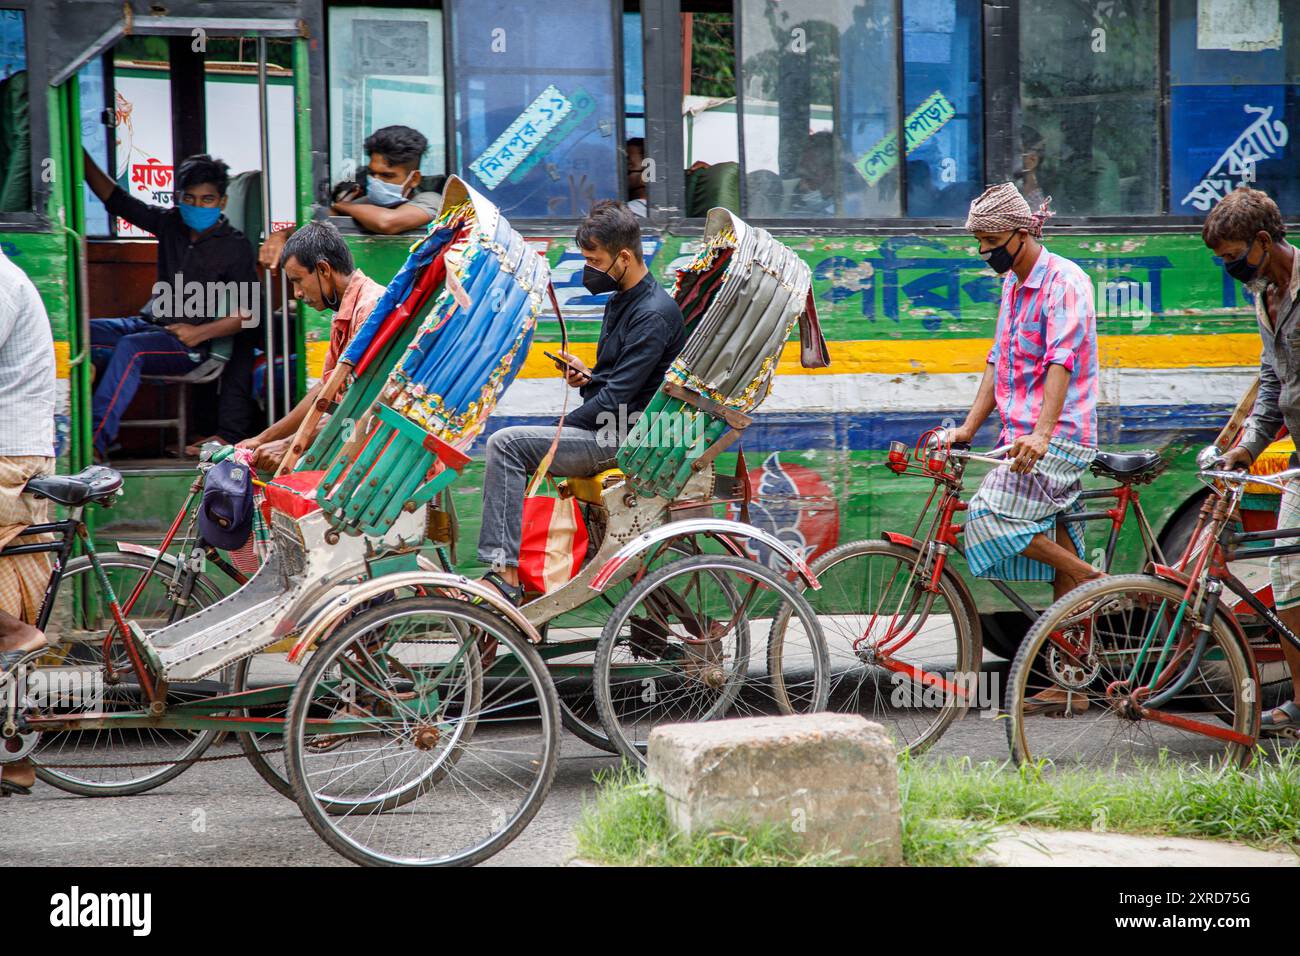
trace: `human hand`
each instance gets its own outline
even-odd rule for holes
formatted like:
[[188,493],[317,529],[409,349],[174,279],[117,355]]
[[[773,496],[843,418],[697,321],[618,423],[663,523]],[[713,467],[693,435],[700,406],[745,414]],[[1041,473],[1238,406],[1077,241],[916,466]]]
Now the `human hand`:
[[1035,466],[1047,453],[1049,442],[1047,437],[1034,434],[1020,436],[1014,440],[1008,455],[1012,462],[1011,470],[1016,473],[1026,474],[1032,472]]
[[278,468],[289,448],[290,440],[286,438],[261,443],[256,446],[253,461],[254,467],[260,471],[273,471]]
[[1252,456],[1248,449],[1242,446],[1236,446],[1230,450],[1219,459],[1219,465],[1224,470],[1247,470],[1252,463]]
[[578,387],[589,383],[591,379],[590,371],[581,360],[569,353],[561,351],[557,354],[570,364],[563,369],[567,383],[571,386]]
[[202,326],[185,323],[173,323],[164,327],[185,345],[192,348],[202,344],[208,338]]

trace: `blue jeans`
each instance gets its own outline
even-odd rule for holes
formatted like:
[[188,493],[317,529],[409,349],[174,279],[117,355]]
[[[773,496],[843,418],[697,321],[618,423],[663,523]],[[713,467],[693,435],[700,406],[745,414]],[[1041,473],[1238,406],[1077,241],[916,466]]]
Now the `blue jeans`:
[[185,345],[172,333],[137,316],[91,320],[91,352],[98,374],[93,400],[94,445],[103,454],[116,438],[121,418],[138,389],[141,375],[179,375],[190,371],[207,359],[207,345],[192,349]]
[[[478,546],[478,556],[483,563],[496,566],[518,567],[526,485],[550,446],[556,432],[555,425],[525,426],[504,427],[491,435],[487,443],[483,491],[482,522]],[[561,431],[560,439],[548,473],[557,477],[589,477],[616,465],[617,443],[602,443],[597,432],[565,426]]]

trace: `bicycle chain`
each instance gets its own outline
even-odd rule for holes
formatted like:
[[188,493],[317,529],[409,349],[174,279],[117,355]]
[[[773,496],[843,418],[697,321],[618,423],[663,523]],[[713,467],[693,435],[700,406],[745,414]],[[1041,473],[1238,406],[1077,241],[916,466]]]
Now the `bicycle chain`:
[[[182,764],[186,766],[202,762],[212,762],[236,759],[245,759],[247,755],[242,749],[239,753],[216,756],[206,756],[184,761],[143,761],[109,764],[91,763],[49,764],[38,760],[34,763],[39,769],[90,769],[121,768],[135,768],[157,766],[168,766]],[[260,752],[265,755],[283,752],[285,748],[281,747],[270,750]]]

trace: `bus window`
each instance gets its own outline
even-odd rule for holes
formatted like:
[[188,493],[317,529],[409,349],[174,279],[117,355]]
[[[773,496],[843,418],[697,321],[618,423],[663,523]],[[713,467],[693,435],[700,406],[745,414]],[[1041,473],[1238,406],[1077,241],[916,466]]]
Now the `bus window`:
[[625,136],[630,140],[636,138],[643,139],[645,135],[645,108],[642,16],[638,10],[623,13],[623,75]]
[[1019,53],[1021,118],[1021,169],[1000,171],[1004,174],[1018,174],[1018,184],[1031,203],[1052,196],[1054,210],[1069,217],[1159,213],[1161,197],[1158,95],[1160,62],[1157,0],[1129,0],[1093,8],[1071,0],[1025,0],[1019,7]]
[[25,14],[22,10],[0,9],[0,212],[31,210],[31,164],[25,29]]
[[[112,110],[105,78],[106,71],[104,58],[98,56],[86,63],[78,72],[79,100],[81,115],[81,141],[84,150],[101,169],[110,169],[109,153],[113,127],[105,123],[105,110]],[[89,185],[83,182],[83,206],[87,236],[102,237],[112,235],[108,212],[94,195]]]
[[785,218],[891,216],[901,213],[898,187],[896,63],[893,0],[741,0],[741,103],[743,119],[745,186],[751,215]]
[[462,176],[501,208],[504,214],[515,217],[581,217],[596,199],[621,196],[626,175],[622,134],[622,104],[616,101],[615,69],[618,57],[612,5],[606,0],[574,0],[558,5],[509,0],[479,0],[451,19],[457,155]]
[[965,219],[970,201],[983,190],[982,43],[980,25],[981,0],[904,0],[904,67],[907,200],[905,214],[912,217]]
[[425,136],[429,145],[419,168],[424,180],[433,181],[446,173],[446,154],[442,11],[435,9],[399,8],[331,7],[329,11],[329,94],[330,162],[333,182],[354,181],[367,160],[363,147],[366,138],[379,129],[393,125],[410,126]]
[[1300,204],[1300,147],[1294,143],[1300,130],[1300,92],[1295,65],[1300,58],[1300,32],[1294,19],[1288,24],[1280,18],[1278,5],[1175,0],[1171,13],[1170,85],[1171,97],[1170,213],[1200,217],[1235,186],[1247,184],[1267,191],[1284,210],[1294,211]]

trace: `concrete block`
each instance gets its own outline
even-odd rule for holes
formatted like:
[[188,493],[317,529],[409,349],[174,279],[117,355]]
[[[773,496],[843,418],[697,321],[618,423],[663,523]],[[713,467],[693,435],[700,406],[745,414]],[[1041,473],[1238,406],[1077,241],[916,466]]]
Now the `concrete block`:
[[901,815],[895,747],[881,726],[856,715],[823,713],[807,715],[749,718],[659,726],[651,732],[647,755],[649,780],[664,791],[671,820],[686,835],[741,821],[791,826],[808,852],[838,851],[845,856],[894,866],[901,863]]

